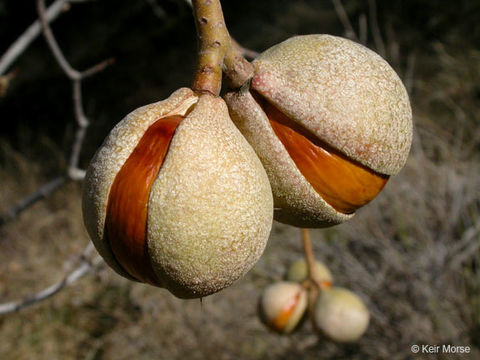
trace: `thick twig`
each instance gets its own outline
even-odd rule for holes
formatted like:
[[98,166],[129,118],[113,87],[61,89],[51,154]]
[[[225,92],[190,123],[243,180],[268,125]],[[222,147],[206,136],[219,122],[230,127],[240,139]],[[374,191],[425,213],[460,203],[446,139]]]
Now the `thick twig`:
[[227,49],[230,45],[230,39],[225,24],[221,7],[219,0],[193,0],[192,2],[199,46],[197,64],[196,70],[192,84],[192,90],[203,92],[208,92],[215,95],[219,95],[221,89],[222,79],[222,67]]
[[80,257],[78,266],[67,274],[59,281],[51,285],[36,293],[19,300],[0,304],[0,314],[6,314],[16,312],[45,300],[60,292],[60,291],[73,284],[86,275],[95,271],[103,262],[102,258],[97,255],[91,260],[88,260],[88,255],[93,251],[93,246],[90,242],[89,244],[82,253]]
[[305,259],[307,264],[308,279],[301,284],[306,287],[308,291],[308,311],[309,317],[313,327],[315,327],[314,316],[314,309],[316,301],[321,290],[320,286],[315,280],[313,276],[314,272],[315,258],[311,242],[310,234],[308,229],[302,228],[301,231],[304,254]]
[[[230,35],[231,44],[235,51],[238,51],[241,55],[246,57],[248,59],[252,60],[256,58],[261,54],[257,52],[257,51],[246,48],[241,45],[231,36]],[[192,1],[190,0],[185,0],[185,1],[188,5],[192,6]],[[228,51],[227,49],[227,55],[228,53],[229,49]],[[146,1],[151,1],[149,0],[148,0]]]
[[254,69],[252,65],[244,58],[245,50],[231,37],[229,47],[226,54],[223,70],[226,76],[229,80],[229,87],[234,88],[239,88],[253,77],[254,73]]
[[313,274],[315,262],[315,258],[311,242],[310,234],[308,229],[302,228],[301,230],[303,247],[304,251],[304,254],[307,265],[308,275],[309,279],[314,283],[316,282],[313,278]]

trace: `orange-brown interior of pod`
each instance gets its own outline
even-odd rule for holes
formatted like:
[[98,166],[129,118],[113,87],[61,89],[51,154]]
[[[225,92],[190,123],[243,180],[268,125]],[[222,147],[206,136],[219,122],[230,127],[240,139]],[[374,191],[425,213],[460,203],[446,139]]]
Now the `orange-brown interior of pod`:
[[295,309],[295,308],[299,301],[300,297],[300,293],[298,293],[291,302],[284,307],[277,316],[273,319],[272,320],[270,324],[271,328],[272,328],[277,331],[282,332],[284,331]]
[[109,245],[118,263],[126,272],[139,281],[155,285],[160,285],[153,270],[148,252],[147,233],[148,207],[150,191],[165,158],[172,138],[177,127],[184,118],[181,116],[171,116],[159,119],[149,127],[133,151],[116,176],[111,188],[108,201],[105,224],[105,239]]
[[349,214],[353,213],[360,207],[371,201],[383,188],[388,180],[389,176],[380,174],[373,171],[333,149],[295,122],[291,120],[282,112],[259,95],[254,92],[254,96],[266,114],[275,133],[282,143],[299,170],[313,188],[328,204],[341,213]]

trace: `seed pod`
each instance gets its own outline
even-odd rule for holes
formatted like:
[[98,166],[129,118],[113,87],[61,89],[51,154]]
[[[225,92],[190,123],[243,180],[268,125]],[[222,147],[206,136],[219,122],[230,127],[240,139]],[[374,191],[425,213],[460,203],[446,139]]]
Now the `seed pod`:
[[307,308],[307,294],[305,289],[297,283],[291,282],[277,282],[267,287],[263,292],[261,296],[259,306],[260,318],[265,325],[274,331],[285,334],[292,332],[299,324]]
[[165,100],[139,108],[131,113],[113,129],[95,155],[87,171],[83,193],[83,214],[86,227],[98,251],[116,272],[128,278],[166,288],[175,295],[182,298],[202,297],[216,292],[229,285],[248,271],[262,254],[270,231],[272,219],[272,194],[265,171],[254,152],[230,120],[224,100],[210,95],[198,95],[189,89],[181,88]]
[[[319,261],[315,261],[314,264],[312,278],[318,285],[321,289],[330,288],[332,285],[333,277],[330,271],[326,265]],[[308,269],[307,262],[303,259],[299,259],[291,264],[287,272],[286,277],[286,281],[298,282],[300,283],[307,279],[308,275]]]
[[352,292],[342,288],[335,287],[321,291],[315,304],[314,313],[314,323],[316,328],[324,335],[334,341],[339,342],[353,342],[358,340],[364,333],[368,326],[370,316],[368,310],[361,299]]
[[411,109],[405,88],[393,69],[378,55],[363,46],[346,39],[327,35],[308,35],[291,38],[267,50],[253,62],[255,73],[250,83],[245,84],[239,91],[228,93],[225,97],[232,119],[253,147],[264,165],[270,180],[274,197],[276,220],[301,227],[324,227],[340,223],[352,217],[356,209],[371,201],[382,189],[390,176],[395,174],[404,166],[410,148],[412,135]]

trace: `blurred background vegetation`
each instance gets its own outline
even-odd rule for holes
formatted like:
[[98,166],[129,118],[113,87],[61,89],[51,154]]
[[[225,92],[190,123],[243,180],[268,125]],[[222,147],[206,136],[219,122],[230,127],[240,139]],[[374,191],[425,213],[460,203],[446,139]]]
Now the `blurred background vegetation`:
[[[278,336],[263,328],[256,316],[256,298],[266,285],[281,278],[289,263],[302,255],[300,231],[276,222],[265,255],[246,277],[220,293],[199,301],[180,301],[163,290],[124,280],[105,267],[49,300],[16,313],[0,317],[0,359],[385,359],[412,359],[412,344],[449,344],[471,346],[473,353],[462,358],[480,358],[480,22],[480,1],[399,0],[377,2],[377,17],[372,14],[372,1],[346,0],[342,1],[356,34],[367,24],[367,46],[384,54],[409,88],[414,114],[415,136],[411,154],[404,171],[390,181],[383,193],[348,223],[325,230],[312,231],[316,255],[331,267],[338,285],[352,288],[367,303],[372,315],[370,328],[358,344],[337,345],[318,338],[308,324],[291,336]],[[113,56],[115,64],[84,82],[84,106],[91,122],[81,156],[83,169],[108,132],[124,115],[139,106],[165,98],[175,89],[189,84],[195,62],[196,36],[189,5],[183,0],[98,0],[75,4],[51,25],[65,54],[75,68],[83,69]],[[55,62],[42,36],[12,66],[19,71],[0,101],[0,215],[6,212],[11,206],[49,180],[65,172],[76,125],[73,115],[70,83]],[[81,184],[71,183],[20,215],[17,219],[0,227],[0,303],[26,296],[59,279],[89,241],[81,220],[80,202]],[[348,37],[331,0],[222,1],[229,32],[244,46],[259,52],[295,34],[326,33]],[[35,1],[0,0],[0,55],[36,19]],[[437,355],[450,359],[456,355]]]

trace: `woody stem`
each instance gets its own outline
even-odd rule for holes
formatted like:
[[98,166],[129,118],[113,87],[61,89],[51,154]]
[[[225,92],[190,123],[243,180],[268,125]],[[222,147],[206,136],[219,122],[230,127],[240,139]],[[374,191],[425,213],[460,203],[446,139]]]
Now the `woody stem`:
[[304,255],[306,260],[308,273],[308,277],[311,282],[315,284],[315,282],[313,278],[313,273],[314,269],[315,259],[312,247],[309,230],[302,227],[301,231],[302,235],[302,239],[304,251]]
[[197,66],[192,85],[193,91],[208,92],[214,95],[219,95],[222,83],[222,68],[227,50],[230,46],[230,38],[226,28],[221,7],[219,0],[193,0],[192,3],[197,32],[199,46]]

